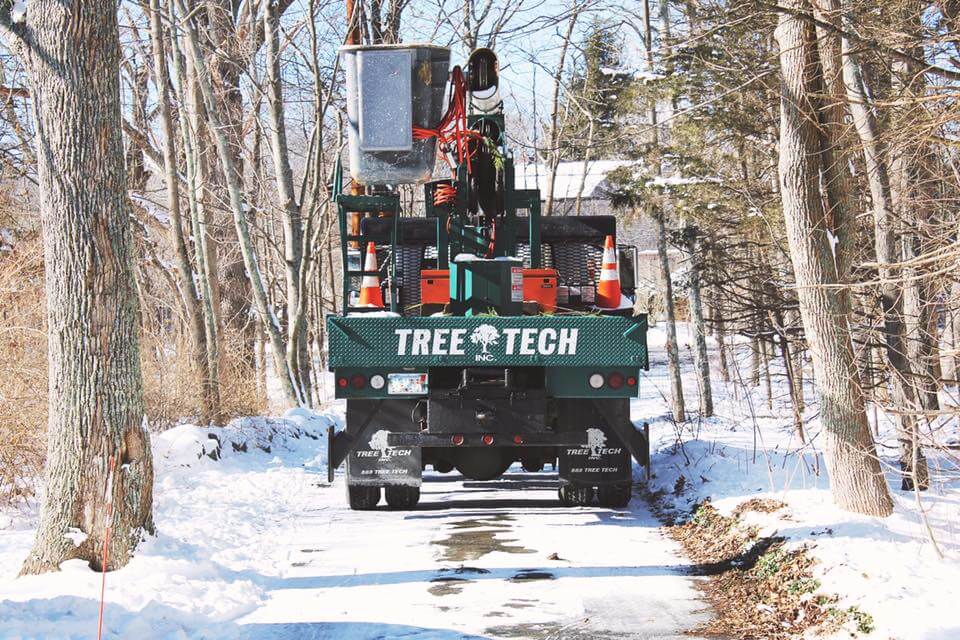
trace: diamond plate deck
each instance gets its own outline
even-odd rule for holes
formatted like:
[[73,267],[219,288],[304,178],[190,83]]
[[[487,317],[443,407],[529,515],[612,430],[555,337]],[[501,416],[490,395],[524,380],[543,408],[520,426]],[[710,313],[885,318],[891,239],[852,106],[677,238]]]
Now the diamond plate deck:
[[328,315],[329,368],[387,367],[476,366],[548,366],[647,367],[646,316],[628,318],[613,316],[446,317],[392,317],[355,315],[346,317]]

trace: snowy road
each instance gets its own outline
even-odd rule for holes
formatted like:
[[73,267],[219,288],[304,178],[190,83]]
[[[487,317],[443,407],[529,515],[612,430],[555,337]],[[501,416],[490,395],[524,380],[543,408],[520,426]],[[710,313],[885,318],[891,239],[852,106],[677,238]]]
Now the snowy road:
[[[672,542],[665,538],[640,498],[635,498],[629,510],[560,507],[554,475],[515,473],[493,483],[461,481],[458,476],[430,476],[424,480],[422,504],[414,511],[353,512],[346,508],[342,476],[327,486],[321,434],[327,421],[341,419],[337,413],[300,420],[313,424],[307,435],[288,439],[290,422],[276,436],[245,453],[233,452],[228,441],[241,433],[215,430],[223,445],[219,461],[197,454],[213,449],[207,430],[181,426],[154,439],[158,471],[154,497],[158,534],[145,540],[128,567],[107,576],[106,638],[270,638],[389,639],[520,638],[566,640],[616,638],[678,638],[704,621],[708,612]],[[60,573],[14,578],[33,538],[34,514],[0,514],[0,636],[0,638],[95,638],[100,578],[79,561],[65,562]],[[246,436],[264,433],[264,425],[246,428]]]
[[[415,512],[351,512],[338,504],[293,518],[288,535],[276,541],[275,553],[288,556],[288,567],[271,588],[263,604],[240,621],[282,636],[349,638],[673,638],[703,622],[705,605],[699,601],[686,568],[641,501],[636,498],[630,510],[560,508],[556,496],[556,476],[517,472],[498,482],[462,482],[458,477],[434,476],[424,483],[422,503]],[[337,482],[334,493],[343,491]]]

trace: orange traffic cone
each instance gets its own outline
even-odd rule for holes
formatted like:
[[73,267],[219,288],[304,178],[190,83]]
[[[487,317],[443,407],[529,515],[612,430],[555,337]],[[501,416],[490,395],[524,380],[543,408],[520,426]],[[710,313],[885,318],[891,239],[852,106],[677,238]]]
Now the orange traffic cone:
[[597,291],[596,302],[598,307],[605,308],[620,308],[621,294],[616,250],[612,235],[606,235],[602,263],[602,267]]
[[[384,305],[378,276],[374,274],[363,275],[359,299],[359,306],[364,307],[384,308]],[[367,246],[366,257],[363,270],[366,272],[378,272],[375,243],[370,241]]]

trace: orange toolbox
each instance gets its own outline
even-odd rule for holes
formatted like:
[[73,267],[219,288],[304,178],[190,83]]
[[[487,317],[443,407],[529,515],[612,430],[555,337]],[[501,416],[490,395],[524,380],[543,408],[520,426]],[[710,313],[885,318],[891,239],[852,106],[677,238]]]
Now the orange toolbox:
[[431,269],[429,270],[421,270],[420,280],[421,304],[436,304],[445,305],[450,302],[449,270],[445,269]]
[[556,269],[523,269],[523,301],[536,301],[543,312],[554,312],[557,308],[557,288],[558,274]]
[[[557,283],[558,277],[556,269],[523,269],[523,301],[536,301],[544,312],[554,312],[557,308]],[[421,304],[437,304],[444,305],[450,303],[449,278],[449,271],[445,269],[421,270],[420,283]]]

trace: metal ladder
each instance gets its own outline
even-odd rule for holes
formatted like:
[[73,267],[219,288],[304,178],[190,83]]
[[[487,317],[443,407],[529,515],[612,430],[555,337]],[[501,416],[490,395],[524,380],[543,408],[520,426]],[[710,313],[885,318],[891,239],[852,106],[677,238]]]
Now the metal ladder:
[[[350,305],[351,277],[375,276],[380,277],[379,271],[364,271],[365,251],[368,242],[374,242],[378,246],[389,245],[389,260],[387,272],[390,312],[399,312],[399,292],[397,276],[397,246],[400,212],[400,198],[398,194],[358,195],[339,194],[335,198],[338,209],[338,218],[341,240],[341,247],[343,271],[343,299],[342,312],[344,316],[354,312],[372,312],[380,309]],[[387,212],[392,214],[392,223],[387,234],[374,232],[365,234],[350,234],[348,226],[348,213],[369,213]],[[351,242],[358,242],[360,249],[361,269],[349,269],[349,247]]]

